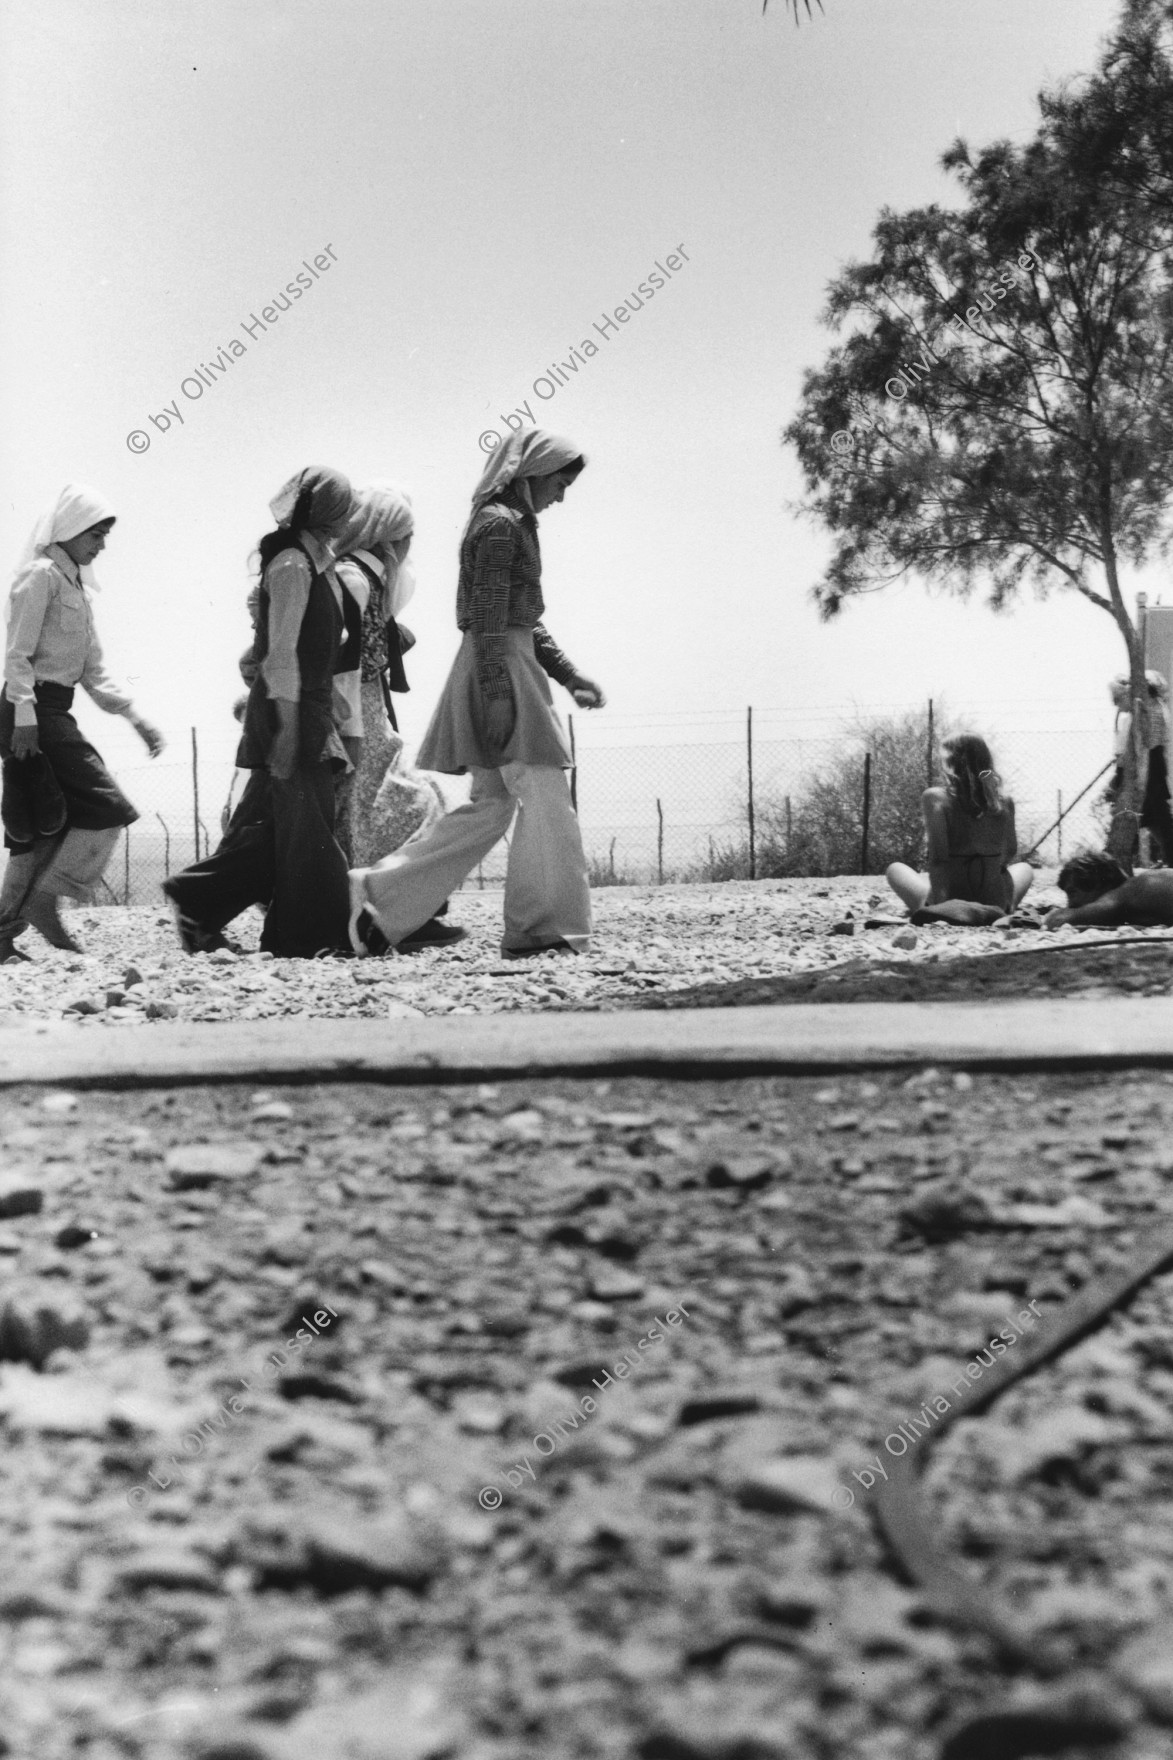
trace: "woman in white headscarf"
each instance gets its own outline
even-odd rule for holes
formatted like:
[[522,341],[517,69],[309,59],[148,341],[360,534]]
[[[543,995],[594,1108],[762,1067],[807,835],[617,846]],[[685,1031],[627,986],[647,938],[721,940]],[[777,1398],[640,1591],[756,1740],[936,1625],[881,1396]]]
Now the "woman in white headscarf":
[[489,459],[473,496],[472,511],[461,542],[456,614],[463,641],[419,752],[421,769],[473,775],[471,799],[426,834],[373,866],[351,872],[351,938],[357,950],[397,946],[417,931],[513,824],[505,890],[503,952],[508,956],[586,949],[590,932],[590,899],[582,841],[568,788],[569,746],[553,706],[548,677],[562,683],[583,708],[602,707],[604,693],[559,650],[543,626],[537,515],[563,497],[586,463],[580,451],[568,440],[532,428],[509,436]]
[[354,513],[351,485],[340,472],[311,466],[295,475],[269,505],[278,526],[258,544],[261,569],[254,652],[257,669],[245,710],[237,766],[252,773],[220,844],[211,856],[169,879],[162,888],[172,905],[182,946],[190,953],[224,946],[223,927],[252,903],[266,908],[260,948],[280,957],[304,957],[347,948],[347,864],[335,837],[335,773],[349,763],[333,721],[333,683],[342,637],[341,591],[334,578],[334,547]]
[[94,625],[91,596],[98,590],[91,568],[116,520],[111,506],[96,490],[71,483],[39,520],[25,549],[8,598],[4,688],[0,708],[0,748],[4,761],[3,820],[10,857],[0,893],[0,962],[19,956],[12,942],[31,923],[56,948],[81,951],[60,918],[59,898],[89,899],[107,866],[120,830],[139,817],[70,713],[76,686],[80,685],[99,707],[129,719],[154,758],[164,747],[160,734],[136,713],[130,698],[107,674]]
[[[415,592],[415,581],[408,557],[415,522],[409,497],[398,485],[381,481],[356,490],[357,511],[351,528],[342,538],[336,573],[357,614],[353,619],[348,611],[343,665],[335,679],[335,719],[355,771],[340,782],[338,839],[354,866],[364,866],[386,854],[441,814],[435,789],[421,779],[417,785],[399,765],[403,748],[392,697],[409,689],[402,656],[415,644],[411,633],[399,617]],[[382,783],[393,769],[401,786],[395,789],[402,836],[381,843],[374,807]],[[403,811],[414,800],[416,812]]]

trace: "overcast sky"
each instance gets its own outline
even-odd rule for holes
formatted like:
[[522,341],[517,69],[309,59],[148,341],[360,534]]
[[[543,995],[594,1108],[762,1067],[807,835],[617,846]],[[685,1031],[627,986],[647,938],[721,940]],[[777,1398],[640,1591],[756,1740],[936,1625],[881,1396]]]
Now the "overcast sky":
[[[828,283],[850,258],[867,255],[878,210],[956,198],[937,161],[957,133],[976,145],[1033,131],[1039,87],[1088,69],[1117,12],[1111,0],[833,0],[798,28],[780,1],[654,0],[87,0],[8,0],[0,25],[4,452],[1,548],[10,568],[36,516],[68,478],[99,485],[120,512],[101,570],[100,623],[111,658],[150,715],[179,737],[195,722],[210,753],[230,750],[250,555],[279,484],[306,462],[402,481],[416,503],[417,638],[404,731],[418,740],[455,650],[456,543],[483,457],[477,439],[522,405],[587,451],[590,468],[541,523],[549,629],[610,698],[581,738],[648,742],[660,717],[782,710],[787,725],[942,696],[997,729],[1110,724],[1104,684],[1123,654],[1109,618],[1068,593],[999,616],[904,584],[820,625],[809,598],[829,543],[787,511],[802,483],[778,434],[793,412],[804,367],[819,363],[833,339],[818,321]],[[671,252],[682,265],[623,328],[595,329]],[[328,266],[267,330],[252,318],[319,254]],[[83,719],[114,762],[143,761],[128,730],[92,712]],[[534,382],[578,349],[578,369]],[[196,398],[196,367],[222,364]]]

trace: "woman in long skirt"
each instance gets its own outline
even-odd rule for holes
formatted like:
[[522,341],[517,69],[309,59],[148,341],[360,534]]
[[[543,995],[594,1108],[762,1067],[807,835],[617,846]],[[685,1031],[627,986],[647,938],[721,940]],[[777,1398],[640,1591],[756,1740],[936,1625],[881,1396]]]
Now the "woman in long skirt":
[[237,763],[252,773],[220,844],[210,857],[166,881],[163,889],[174,909],[182,946],[191,953],[223,945],[222,928],[252,903],[266,907],[261,949],[282,957],[304,957],[347,948],[347,867],[335,836],[335,773],[349,762],[333,721],[333,682],[342,636],[341,592],[333,578],[333,545],[351,517],[354,499],[347,479],[333,470],[309,467],[290,481],[270,505],[278,527],[259,542],[261,574],[254,653],[259,668],[249,693]]
[[448,773],[472,772],[471,799],[417,840],[372,866],[351,872],[351,938],[357,951],[398,945],[428,920],[513,824],[504,898],[503,954],[518,957],[546,950],[581,951],[588,945],[591,923],[585,855],[566,777],[572,756],[553,704],[548,678],[554,677],[584,709],[603,706],[603,692],[576,669],[544,630],[537,515],[561,499],[586,462],[574,444],[536,429],[511,434],[488,459],[461,543],[457,610],[463,641],[418,755],[419,768]]
[[[382,481],[356,490],[358,512],[340,547],[336,577],[358,608],[362,626],[351,666],[336,677],[336,707],[341,699],[339,729],[355,769],[341,785],[339,841],[355,866],[365,866],[390,852],[391,845],[378,846],[373,836],[372,810],[381,785],[402,751],[391,695],[409,691],[402,655],[415,643],[398,619],[416,589],[408,554],[415,524],[410,499],[399,486]],[[433,809],[434,795],[422,784],[418,825],[438,815]]]
[[82,735],[70,711],[78,684],[102,710],[128,718],[154,758],[164,747],[160,733],[136,713],[130,698],[107,674],[94,624],[91,596],[96,587],[91,568],[116,520],[109,503],[96,490],[70,483],[35,526],[9,596],[4,688],[0,708],[0,752],[3,756],[5,842],[10,854],[0,894],[0,963],[22,956],[12,943],[32,923],[55,948],[81,951],[60,918],[59,898],[90,899],[106,868],[121,829],[139,818],[134,807],[118,787],[94,747]]

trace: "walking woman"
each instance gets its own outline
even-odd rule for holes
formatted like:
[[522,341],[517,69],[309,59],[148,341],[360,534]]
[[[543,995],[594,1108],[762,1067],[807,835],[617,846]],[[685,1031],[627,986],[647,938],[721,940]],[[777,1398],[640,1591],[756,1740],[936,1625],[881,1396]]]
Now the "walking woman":
[[[338,726],[355,770],[340,785],[341,809],[338,839],[354,866],[364,866],[389,853],[389,845],[379,849],[372,837],[372,808],[379,788],[402,748],[391,694],[409,691],[402,655],[414,645],[414,638],[397,620],[416,589],[407,556],[415,523],[409,497],[396,485],[379,482],[356,491],[357,510],[351,529],[344,535],[336,572],[343,589],[355,604],[362,623],[356,638],[347,642],[349,664],[336,678],[336,707],[342,699]],[[421,805],[421,824],[431,809],[435,795],[423,790],[428,797]]]
[[1014,801],[1004,794],[987,743],[977,735],[959,735],[945,742],[946,785],[925,789],[922,800],[928,847],[928,875],[920,874],[902,862],[892,863],[885,872],[889,884],[912,913],[953,901],[962,901],[1006,914],[1019,904],[1033,881],[1030,864],[1017,861]]
[[135,712],[130,697],[107,675],[94,624],[91,596],[97,590],[91,568],[116,520],[109,503],[94,489],[70,483],[35,526],[9,595],[4,688],[0,709],[0,749],[4,763],[3,816],[9,859],[0,893],[0,963],[20,956],[12,942],[31,923],[53,946],[76,953],[80,948],[61,920],[58,899],[88,900],[107,866],[120,830],[138,819],[137,811],[117,786],[94,747],[83,737],[70,711],[78,684],[102,710],[128,718],[154,758],[164,749],[161,735]]
[[351,873],[351,937],[356,950],[398,946],[426,921],[513,824],[505,886],[503,953],[510,956],[586,949],[590,932],[590,899],[582,841],[568,788],[569,744],[554,710],[548,676],[563,684],[582,708],[602,707],[604,693],[560,652],[543,625],[537,515],[561,499],[586,462],[574,444],[538,429],[510,434],[489,459],[473,497],[472,511],[461,542],[456,611],[463,641],[419,752],[419,768],[450,773],[472,772],[471,799],[418,839],[374,865]]
[[252,772],[222,840],[214,854],[167,881],[162,888],[174,907],[182,947],[193,953],[225,945],[221,930],[251,903],[266,907],[260,948],[280,957],[306,957],[347,947],[347,868],[335,835],[335,771],[347,767],[346,755],[332,718],[333,681],[342,637],[341,591],[333,577],[333,548],[353,512],[352,492],[346,477],[328,468],[308,468],[289,481],[270,505],[278,528],[259,540],[260,572],[254,653],[258,668],[249,693],[236,764]]
[[[1167,751],[1170,730],[1168,708],[1169,688],[1164,676],[1153,668],[1145,673],[1147,696],[1148,757],[1145,789],[1138,821],[1132,835],[1128,863],[1130,868],[1137,853],[1138,829],[1148,829],[1156,847],[1156,861],[1173,867],[1173,813],[1171,809]],[[1114,679],[1111,688],[1112,700],[1116,707],[1116,767],[1105,797],[1114,805],[1122,786],[1124,754],[1132,734],[1131,683],[1128,675]]]

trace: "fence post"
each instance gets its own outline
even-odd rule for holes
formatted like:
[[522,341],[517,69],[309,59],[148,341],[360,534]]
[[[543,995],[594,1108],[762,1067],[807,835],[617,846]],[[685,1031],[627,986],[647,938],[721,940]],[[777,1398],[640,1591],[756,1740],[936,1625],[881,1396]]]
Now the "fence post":
[[615,883],[615,851],[616,837],[612,837],[610,844],[609,857],[609,870],[612,883]]
[[788,794],[785,799],[786,835],[786,855],[788,863],[791,855],[792,831],[792,821],[791,798]]
[[578,807],[576,746],[573,716],[572,714],[568,716],[569,733],[572,762],[570,780],[570,790],[573,810],[577,813]]
[[1058,816],[1057,823],[1058,845],[1058,857],[1062,866],[1063,844],[1063,801],[1062,790],[1057,790],[1057,808]]
[[861,874],[866,875],[868,871],[868,855],[871,795],[871,752],[865,752],[864,763],[862,836],[861,845]]
[[663,885],[663,853],[664,819],[661,800],[657,798],[656,803],[658,818],[658,839],[657,843],[658,861],[658,883]]
[[756,879],[755,809],[754,803],[752,706],[747,709],[747,762],[748,796],[747,800],[749,845],[749,876],[751,880]]
[[124,902],[127,907],[130,903],[130,825],[125,826],[124,841]]
[[930,696],[928,700],[927,723],[927,786],[933,786],[934,780],[934,709],[933,700]]
[[169,877],[170,869],[170,842],[169,829],[166,822],[157,811],[156,817],[163,828],[165,843],[164,861],[165,865],[165,877]]
[[197,731],[194,725],[191,729],[193,798],[193,819],[196,862],[200,861],[200,827],[198,765],[198,748]]

